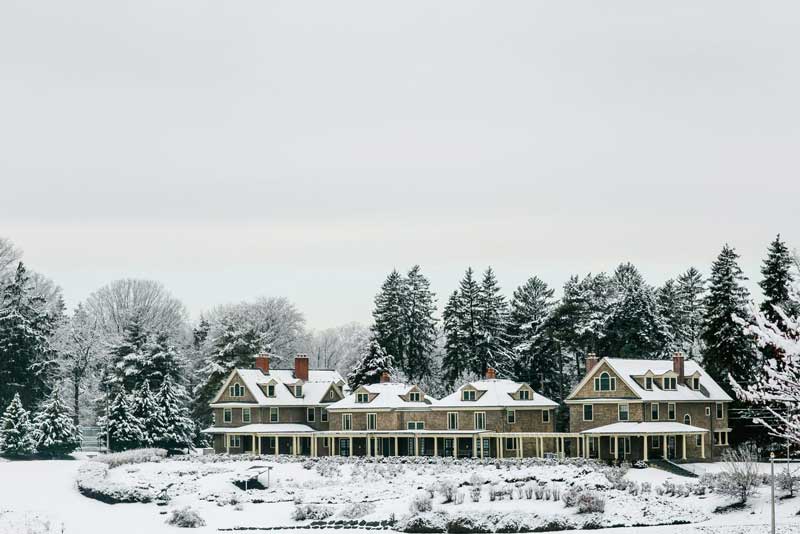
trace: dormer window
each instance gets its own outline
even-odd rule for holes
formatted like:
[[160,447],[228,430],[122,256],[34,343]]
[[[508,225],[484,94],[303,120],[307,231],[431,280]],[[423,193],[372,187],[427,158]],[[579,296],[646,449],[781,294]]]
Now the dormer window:
[[530,400],[530,391],[526,390],[520,390],[519,393],[519,400],[521,400],[525,401]]
[[298,398],[303,396],[303,389],[302,385],[295,385],[294,387],[294,391],[295,397],[299,397]]
[[267,396],[271,398],[274,398],[275,396],[275,385],[273,384],[269,384],[267,387]]
[[646,376],[644,380],[644,388],[650,392],[653,388],[653,378],[649,376]]
[[232,397],[244,397],[245,393],[245,389],[242,385],[237,382],[229,388],[229,395]]
[[369,401],[369,397],[368,393],[357,393],[356,396],[356,402],[359,403],[368,403]]
[[677,381],[676,377],[664,377],[663,380],[663,389],[672,391],[676,390],[677,385]]
[[412,402],[420,402],[420,393],[418,392],[411,392],[409,395],[409,401]]
[[692,377],[690,380],[691,388],[694,390],[699,390],[700,388],[700,381],[699,377]]
[[463,391],[462,392],[462,401],[475,401],[476,399],[476,392],[473,390],[465,390]]
[[595,391],[616,391],[616,377],[610,376],[608,372],[604,372],[594,379],[594,387]]

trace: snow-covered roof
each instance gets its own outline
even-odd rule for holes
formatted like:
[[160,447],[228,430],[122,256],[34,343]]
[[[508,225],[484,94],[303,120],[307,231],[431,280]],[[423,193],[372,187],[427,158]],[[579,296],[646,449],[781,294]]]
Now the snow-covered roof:
[[251,424],[235,427],[210,427],[203,430],[202,433],[213,434],[259,434],[263,433],[268,434],[275,434],[298,433],[314,432],[314,429],[306,425],[300,424],[290,424],[276,423],[274,424]]
[[[516,400],[512,395],[518,391],[524,385],[507,379],[486,379],[469,383],[462,386],[456,391],[440,400],[436,404],[435,409],[450,408],[553,408],[559,406],[555,402],[541,395],[530,389],[530,400]],[[483,394],[476,395],[476,400],[472,401],[463,400],[461,392],[465,389],[473,389]]]
[[[394,382],[384,382],[361,386],[341,400],[327,406],[328,411],[344,410],[402,409],[421,410],[429,409],[438,403],[436,399],[421,392],[421,400],[417,403],[402,399],[417,386]],[[370,401],[366,403],[356,402],[357,394],[363,391],[370,394]]]
[[626,434],[635,435],[666,434],[686,434],[707,433],[707,429],[675,422],[619,422],[582,431],[581,434],[600,435]]
[[[220,398],[229,384],[232,377],[236,374],[241,378],[242,384],[253,396],[258,405],[281,406],[304,406],[321,404],[331,384],[343,385],[344,381],[340,374],[333,370],[323,370],[315,369],[309,370],[308,380],[304,382],[295,378],[293,369],[270,369],[269,373],[265,374],[259,369],[235,369],[228,378],[211,403],[213,408],[218,402],[220,406],[231,406],[231,403],[219,403]],[[265,386],[271,383],[275,384],[275,397],[268,397],[260,386]],[[289,387],[302,383],[302,397],[297,397]]]
[[[700,390],[695,390],[682,383],[678,383],[676,390],[663,390],[655,381],[652,390],[647,390],[637,382],[634,377],[642,377],[650,372],[655,376],[660,376],[673,371],[673,359],[661,360],[613,358],[603,358],[596,364],[594,369],[599,369],[604,361],[637,397],[645,401],[676,402],[702,402],[715,401],[719,402],[732,401],[731,397],[719,386],[697,362],[690,360],[684,361],[684,375],[688,377],[695,375],[699,377],[700,383]],[[593,377],[595,373],[587,373],[583,380],[576,386],[566,400],[572,400],[575,394]]]

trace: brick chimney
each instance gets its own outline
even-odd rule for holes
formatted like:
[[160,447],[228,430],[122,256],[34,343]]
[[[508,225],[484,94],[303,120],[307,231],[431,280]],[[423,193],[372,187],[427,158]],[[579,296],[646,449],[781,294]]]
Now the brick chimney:
[[488,380],[492,380],[496,379],[496,371],[493,367],[488,367],[486,371],[486,379]]
[[673,356],[673,371],[678,375],[677,380],[678,383],[683,383],[685,378],[684,361],[684,356],[682,352],[675,352]]
[[255,365],[256,369],[260,369],[264,374],[269,374],[269,369],[270,359],[268,354],[264,353],[257,355],[255,359]]
[[381,374],[380,378],[380,382],[383,383],[388,383],[391,381],[391,377],[389,372],[384,370]]
[[587,353],[585,360],[586,374],[590,373],[597,364],[599,360],[596,353]]
[[295,360],[295,369],[294,374],[296,379],[299,379],[304,381],[308,381],[309,375],[309,360],[307,354],[297,354]]

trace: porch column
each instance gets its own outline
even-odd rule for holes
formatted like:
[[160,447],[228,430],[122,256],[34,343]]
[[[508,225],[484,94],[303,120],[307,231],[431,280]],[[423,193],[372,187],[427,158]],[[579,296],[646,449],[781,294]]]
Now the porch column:
[[419,439],[417,434],[414,434],[414,456],[419,456]]
[[498,458],[503,459],[504,457],[504,446],[503,439],[499,437],[496,440],[499,446],[498,447]]
[[544,458],[544,438],[542,437],[539,438],[540,450],[540,458]]
[[647,436],[642,435],[643,445],[643,459],[646,463],[648,460],[648,441]]
[[706,458],[705,453],[705,441],[704,436],[705,438],[705,433],[702,433],[701,436],[701,458],[704,459]]
[[223,434],[225,440],[226,448],[226,454],[230,454],[230,436],[227,434]]
[[277,436],[274,436],[274,440],[275,446],[274,455],[277,456],[279,455],[279,436],[275,435]]
[[438,438],[437,436],[433,436],[434,450],[434,456],[438,456]]
[[686,449],[686,436],[687,435],[683,434],[682,439],[682,460],[687,460]]
[[353,438],[351,434],[349,437],[349,456],[353,457],[352,456],[354,455],[353,442]]
[[367,458],[371,456],[371,437],[368,435],[366,435],[365,439],[365,443],[366,451],[365,453]]
[[584,456],[585,458],[589,458],[590,454],[589,453],[589,436],[585,434],[584,439]]
[[522,437],[518,436],[517,441],[518,439],[518,444],[517,448],[518,452],[518,458],[523,458],[523,441]]
[[619,454],[619,446],[618,435],[614,435],[614,456],[615,460],[618,460]]
[[398,443],[399,443],[398,436],[395,435],[394,438],[394,454],[395,456],[399,456],[399,452]]
[[665,460],[668,459],[667,444],[667,437],[668,436],[664,435],[662,437],[663,441],[662,446],[663,444],[663,457]]
[[300,437],[298,436],[294,436],[293,449],[293,455],[297,456],[299,453]]
[[480,447],[480,458],[483,459],[484,459],[485,452],[484,449],[484,441],[482,437],[480,436],[479,435],[478,439]]

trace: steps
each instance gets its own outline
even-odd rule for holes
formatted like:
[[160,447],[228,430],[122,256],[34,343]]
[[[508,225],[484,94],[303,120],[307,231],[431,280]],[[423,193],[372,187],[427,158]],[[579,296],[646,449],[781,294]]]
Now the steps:
[[662,470],[678,476],[693,478],[698,478],[698,475],[669,460],[661,459],[657,459],[648,461],[648,465]]

